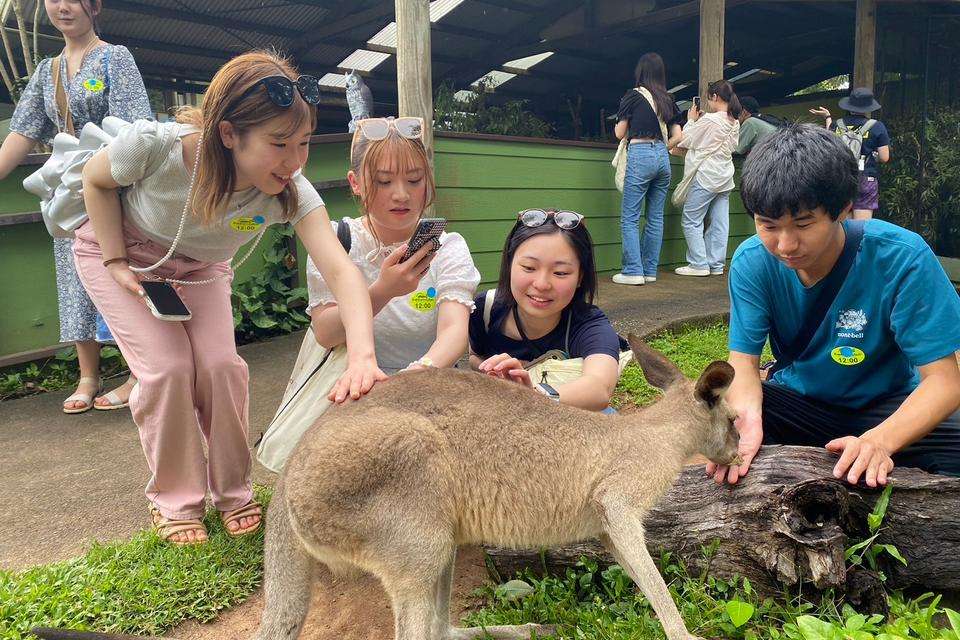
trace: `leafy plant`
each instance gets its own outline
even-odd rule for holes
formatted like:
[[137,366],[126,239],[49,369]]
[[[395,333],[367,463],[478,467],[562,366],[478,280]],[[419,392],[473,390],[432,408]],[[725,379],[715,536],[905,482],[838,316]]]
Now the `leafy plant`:
[[481,82],[466,92],[457,92],[450,83],[444,83],[438,88],[434,97],[434,119],[436,128],[440,130],[543,138],[550,137],[552,125],[527,109],[527,100],[510,100],[497,105],[489,104],[490,92],[486,83]]
[[885,580],[886,576],[880,569],[877,561],[879,556],[885,553],[905,565],[908,563],[896,547],[891,544],[876,543],[889,503],[889,499],[893,488],[893,484],[888,484],[875,504],[873,509],[867,518],[869,537],[854,544],[845,550],[845,561],[851,566],[861,566],[866,562],[870,569],[878,573],[881,580]]
[[960,118],[954,109],[942,108],[928,114],[925,130],[925,139],[921,145],[921,130],[920,115],[915,113],[885,122],[891,135],[891,161],[881,166],[881,188],[879,216],[918,233],[930,244],[938,255],[960,257],[960,150],[955,141],[960,139]]
[[311,320],[302,310],[307,300],[307,290],[303,287],[292,288],[289,284],[297,272],[296,259],[289,250],[287,242],[293,235],[293,230],[287,226],[277,227],[272,244],[262,253],[263,265],[247,280],[233,286],[233,312],[234,326],[237,342],[241,344],[291,332],[304,328]]
[[[0,401],[76,386],[80,378],[76,351],[71,348],[59,351],[54,356],[41,361],[25,363],[0,370]],[[100,375],[105,378],[117,376],[127,372],[127,366],[118,349],[112,346],[101,347]]]

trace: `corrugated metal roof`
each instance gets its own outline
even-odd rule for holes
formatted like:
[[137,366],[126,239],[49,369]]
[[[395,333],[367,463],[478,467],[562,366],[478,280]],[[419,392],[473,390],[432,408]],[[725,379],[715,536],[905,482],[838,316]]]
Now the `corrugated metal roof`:
[[339,68],[370,72],[390,57],[390,54],[383,53],[366,50],[357,50],[342,60],[338,65]]

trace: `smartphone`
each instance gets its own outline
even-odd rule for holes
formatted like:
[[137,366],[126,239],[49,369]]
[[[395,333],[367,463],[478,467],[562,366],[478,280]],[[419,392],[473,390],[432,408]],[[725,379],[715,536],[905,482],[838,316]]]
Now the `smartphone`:
[[694,96],[692,100],[693,104],[699,112],[700,110],[701,112],[701,100],[700,96]]
[[146,294],[145,299],[148,307],[156,318],[167,321],[184,321],[192,319],[191,313],[178,295],[173,286],[166,282],[158,281],[141,281],[141,285]]
[[423,218],[419,222],[417,227],[408,243],[408,247],[404,255],[400,261],[401,263],[407,260],[425,244],[432,243],[433,247],[432,251],[437,251],[440,247],[439,237],[446,227],[447,220],[443,218]]

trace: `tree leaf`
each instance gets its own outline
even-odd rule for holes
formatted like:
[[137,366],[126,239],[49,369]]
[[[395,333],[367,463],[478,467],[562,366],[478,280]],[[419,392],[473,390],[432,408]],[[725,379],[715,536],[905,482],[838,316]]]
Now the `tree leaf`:
[[497,587],[495,591],[496,595],[509,601],[516,600],[526,596],[534,592],[534,587],[522,580],[511,580]]
[[949,608],[944,608],[944,611],[947,617],[957,640],[960,640],[960,614],[954,610]]

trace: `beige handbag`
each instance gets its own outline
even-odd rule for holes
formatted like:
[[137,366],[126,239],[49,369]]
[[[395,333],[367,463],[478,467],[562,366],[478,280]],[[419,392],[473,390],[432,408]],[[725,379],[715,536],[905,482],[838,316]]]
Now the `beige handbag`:
[[329,349],[324,348],[317,341],[311,328],[306,332],[285,392],[277,411],[257,445],[257,458],[264,467],[277,473],[281,472],[287,459],[305,432],[319,419],[332,403],[326,397],[347,368],[347,354],[345,344]]
[[[615,182],[617,189],[622,193],[624,189],[624,183],[627,164],[627,152],[629,145],[629,136],[625,135],[620,141],[617,150],[611,163],[615,168]],[[651,93],[644,87],[637,87],[633,89],[641,94],[647,101],[654,113],[657,114],[656,107]],[[661,132],[662,138],[665,142],[668,138],[667,128],[665,123],[658,115],[657,117]]]

